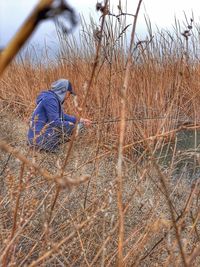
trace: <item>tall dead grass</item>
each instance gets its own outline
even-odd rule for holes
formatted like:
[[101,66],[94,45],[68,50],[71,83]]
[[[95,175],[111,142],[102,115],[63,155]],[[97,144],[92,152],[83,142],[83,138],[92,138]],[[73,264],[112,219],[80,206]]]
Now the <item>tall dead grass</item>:
[[[195,32],[187,38],[182,35],[177,21],[174,34],[166,32],[158,32],[153,36],[150,29],[146,40],[135,40],[132,56],[129,61],[128,76],[125,96],[122,89],[127,69],[127,30],[125,16],[117,17],[106,13],[105,26],[100,28],[92,22],[90,27],[83,24],[82,34],[78,44],[74,38],[69,39],[58,29],[58,35],[60,42],[60,51],[55,59],[43,64],[48,51],[37,61],[37,66],[31,63],[31,52],[27,51],[26,57],[22,57],[10,65],[0,80],[1,110],[1,120],[8,125],[12,124],[12,138],[10,142],[15,148],[1,142],[1,159],[0,230],[0,259],[3,266],[117,266],[199,266],[199,237],[200,233],[199,214],[199,150],[198,135],[199,119],[198,108],[200,99],[199,92],[199,67]],[[79,98],[79,102],[82,107],[81,115],[88,117],[95,122],[93,128],[72,143],[63,145],[58,155],[32,152],[27,149],[25,142],[26,126],[22,134],[22,143],[18,144],[14,132],[19,122],[9,119],[14,112],[18,121],[27,121],[35,105],[35,98],[42,89],[48,89],[52,81],[62,77],[70,79]],[[187,132],[194,133],[194,142],[192,147],[180,147],[179,133],[187,126]],[[80,116],[70,99],[65,106],[67,112]],[[89,178],[87,185],[80,184],[78,188],[72,186]],[[122,171],[116,172],[116,165],[120,158]],[[126,127],[119,128],[120,119],[126,122]],[[123,232],[119,243],[120,226]],[[102,43],[97,52],[100,37]],[[120,144],[119,137],[123,134],[123,139]],[[56,178],[53,183],[51,177]]]
[[[127,105],[129,105],[127,118],[131,118],[136,119],[143,129],[146,136],[155,135],[159,129],[160,132],[172,129],[181,123],[199,121],[198,113],[196,109],[199,104],[199,67],[197,55],[198,45],[193,35],[189,37],[190,45],[190,62],[187,62],[185,38],[180,32],[175,31],[172,35],[167,32],[159,32],[153,37],[149,36],[146,40],[141,40],[136,42],[133,54],[133,62],[129,74],[129,82],[127,92]],[[62,77],[68,78],[72,83],[79,97],[80,103],[85,93],[84,89],[91,73],[96,44],[96,40],[98,32],[95,32],[95,24],[90,27],[83,25],[82,33],[80,36],[79,45],[74,38],[65,38],[62,32],[58,32],[60,43],[60,52],[54,59],[50,59],[44,66],[43,62],[46,58],[47,50],[37,61],[37,65],[33,66],[31,63],[31,58],[36,56],[35,51],[27,51],[26,56],[11,64],[2,78],[0,82],[1,97],[5,103],[9,103],[15,112],[25,117],[30,114],[35,104],[34,102],[37,95],[41,90],[49,88],[52,81]],[[100,120],[103,113],[105,120],[119,117],[121,106],[121,99],[120,95],[125,71],[126,59],[126,47],[123,39],[127,29],[123,31],[125,27],[122,22],[120,25],[117,19],[114,23],[113,18],[106,21],[106,28],[103,33],[103,44],[101,48],[97,71],[92,88],[87,99],[87,115],[96,121]],[[138,133],[134,131],[127,130],[127,136],[130,136],[131,140],[136,137]],[[69,102],[67,107],[69,112],[76,112]],[[133,122],[129,122],[131,128]],[[109,125],[103,125],[106,127],[112,127]],[[106,104],[106,112],[104,110]]]

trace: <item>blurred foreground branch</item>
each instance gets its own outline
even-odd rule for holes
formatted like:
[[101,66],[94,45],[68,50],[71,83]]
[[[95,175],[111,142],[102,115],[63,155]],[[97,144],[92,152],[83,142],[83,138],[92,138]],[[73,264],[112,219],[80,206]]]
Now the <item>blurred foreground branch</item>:
[[77,22],[74,10],[66,3],[62,0],[42,0],[38,2],[38,3],[26,20],[19,30],[7,46],[0,54],[0,76],[6,68],[22,47],[42,20],[50,18],[54,18],[61,14],[66,13],[66,17],[69,21],[72,28],[77,24]]
[[26,165],[30,168],[32,168],[48,180],[55,181],[59,185],[62,187],[69,187],[77,185],[86,181],[91,177],[87,175],[85,175],[80,177],[77,180],[65,177],[65,178],[58,174],[53,176],[53,175],[49,173],[46,169],[43,169],[38,165],[34,163],[29,160],[17,150],[13,148],[9,145],[2,141],[1,143],[0,141],[0,149],[3,151],[5,151],[11,154],[16,158]]

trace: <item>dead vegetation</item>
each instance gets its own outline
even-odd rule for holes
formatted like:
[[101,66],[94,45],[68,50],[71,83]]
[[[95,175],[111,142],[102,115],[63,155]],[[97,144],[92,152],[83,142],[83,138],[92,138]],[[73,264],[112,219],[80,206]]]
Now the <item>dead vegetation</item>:
[[[195,30],[193,20],[188,23],[190,35],[182,35],[177,22],[174,35],[164,32],[158,32],[154,37],[149,29],[147,40],[132,40],[127,55],[125,43],[127,27],[125,17],[129,15],[119,7],[119,15],[111,14],[105,2],[105,6],[98,7],[102,14],[100,27],[92,22],[90,27],[84,23],[79,46],[58,26],[60,50],[55,61],[44,65],[41,59],[35,66],[31,62],[31,52],[11,64],[0,79],[0,118],[1,122],[0,131],[0,178],[0,255],[1,266],[193,266],[200,266],[200,211],[199,199],[200,195],[199,176],[200,161],[199,118],[198,109],[200,100],[199,91],[199,68]],[[48,89],[50,82],[62,77],[67,78],[72,82],[78,95],[79,108],[75,110],[73,102],[67,102],[65,107],[68,113],[89,117],[94,121],[93,127],[78,137],[73,137],[71,142],[62,145],[58,153],[53,154],[41,153],[30,150],[26,145],[26,133],[30,114],[34,107],[34,101],[39,90]],[[135,34],[133,25],[133,38]]]

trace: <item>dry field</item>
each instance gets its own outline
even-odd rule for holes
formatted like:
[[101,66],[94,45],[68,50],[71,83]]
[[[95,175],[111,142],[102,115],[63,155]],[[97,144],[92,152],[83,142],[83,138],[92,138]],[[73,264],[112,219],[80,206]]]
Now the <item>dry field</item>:
[[[108,16],[102,36],[102,41],[99,52],[97,42],[98,36],[94,31],[94,25],[88,27],[84,24],[79,47],[73,38],[68,38],[59,30],[60,50],[55,59],[48,58],[48,50],[33,65],[30,59],[37,56],[36,51],[29,50],[26,54],[11,63],[0,79],[0,185],[0,266],[142,266],[200,266],[200,138],[199,129],[200,83],[199,46],[195,34],[199,27],[188,24],[192,36],[181,34],[177,23],[173,35],[167,32],[158,32],[153,36],[148,32],[148,38],[143,41],[135,40],[133,52],[127,64],[126,37],[125,21],[120,22],[114,17]],[[59,153],[34,152],[26,146],[26,134],[30,115],[35,105],[34,101],[40,90],[48,89],[52,81],[65,77],[71,81],[78,96],[79,110],[70,99],[64,106],[67,113],[92,119],[94,123],[91,128],[60,147]],[[43,64],[44,58],[48,62]]]

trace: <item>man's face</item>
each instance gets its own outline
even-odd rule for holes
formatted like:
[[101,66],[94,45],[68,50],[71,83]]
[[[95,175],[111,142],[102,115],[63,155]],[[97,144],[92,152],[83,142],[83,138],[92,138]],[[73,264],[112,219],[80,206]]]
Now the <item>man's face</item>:
[[69,98],[71,93],[68,91],[67,92],[65,96],[64,102]]

